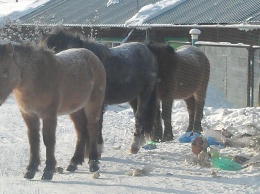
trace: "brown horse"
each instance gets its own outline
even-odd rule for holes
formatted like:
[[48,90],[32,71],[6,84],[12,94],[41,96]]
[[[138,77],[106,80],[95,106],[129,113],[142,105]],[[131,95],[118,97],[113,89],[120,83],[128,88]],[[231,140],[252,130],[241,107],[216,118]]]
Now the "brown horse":
[[[198,48],[193,46],[183,46],[178,48],[176,53],[172,47],[158,44],[152,44],[147,46],[157,57],[159,65],[158,80],[158,96],[161,101],[162,107],[162,116],[159,107],[155,130],[155,140],[161,139],[163,141],[173,140],[171,120],[172,106],[174,99],[184,99],[187,106],[189,117],[189,123],[187,132],[197,132],[199,135],[202,131],[201,122],[203,115],[203,111],[210,72],[210,66],[209,61],[205,54]],[[165,128],[163,138],[162,133],[161,115],[164,122]]]
[[[28,45],[17,45],[8,44],[4,45],[0,45],[0,104],[4,103],[9,94],[13,91],[15,98],[28,129],[28,136],[30,147],[30,158],[24,178],[33,179],[40,163],[39,147],[40,141],[39,137],[40,125],[40,119],[42,119],[42,126],[43,140],[46,147],[46,166],[42,178],[44,180],[51,180],[55,171],[56,161],[54,153],[55,145],[55,134],[57,123],[57,116],[66,114],[70,114],[70,118],[74,122],[75,128],[79,131],[76,148],[73,158],[83,157],[78,160],[84,161],[84,153],[88,154],[89,160],[89,169],[91,172],[99,170],[98,159],[100,153],[98,149],[99,120],[102,109],[106,84],[106,77],[104,67],[98,58],[90,51],[86,49],[70,49],[55,55],[53,52],[41,49],[37,49]],[[87,122],[87,127],[83,125]]]

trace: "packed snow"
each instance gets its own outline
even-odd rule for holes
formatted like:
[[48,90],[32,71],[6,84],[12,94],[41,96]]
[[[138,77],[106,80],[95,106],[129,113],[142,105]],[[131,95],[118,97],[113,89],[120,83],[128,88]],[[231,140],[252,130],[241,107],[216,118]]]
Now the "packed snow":
[[[28,180],[23,178],[29,159],[29,146],[26,127],[12,94],[0,108],[0,145],[1,149],[0,156],[0,193],[6,194],[30,193],[34,194],[61,193],[71,194],[78,193],[111,193],[115,194],[130,193],[140,194],[179,193],[259,193],[260,187],[259,145],[252,147],[244,146],[228,147],[221,149],[215,148],[222,154],[231,157],[237,155],[246,157],[250,160],[249,165],[238,171],[227,171],[209,167],[204,167],[194,163],[195,155],[191,152],[191,143],[180,143],[177,138],[184,133],[188,125],[188,115],[184,101],[180,100],[175,101],[172,110],[172,123],[175,136],[174,141],[156,143],[156,149],[150,150],[141,149],[138,154],[129,154],[128,149],[130,145],[134,123],[134,116],[132,110],[127,103],[109,106],[104,116],[103,130],[105,147],[100,164],[100,174],[98,178],[88,171],[87,160],[74,174],[65,170],[75,150],[76,137],[72,123],[67,116],[59,117],[56,135],[56,152],[57,166],[64,169],[63,173],[55,173],[52,181],[41,181],[42,171],[45,165],[45,148],[41,140],[41,165],[34,179]],[[260,107],[253,107],[235,108],[237,106],[226,101],[222,93],[210,84],[208,87],[202,123],[204,131],[203,135],[209,135],[221,140],[224,138],[216,130],[226,129],[234,135],[234,139],[249,145],[253,137],[259,137],[260,123]],[[245,134],[250,137],[241,138]],[[3,4],[0,0],[0,10]],[[40,3],[44,1],[32,1]],[[12,10],[17,9],[12,6]]]

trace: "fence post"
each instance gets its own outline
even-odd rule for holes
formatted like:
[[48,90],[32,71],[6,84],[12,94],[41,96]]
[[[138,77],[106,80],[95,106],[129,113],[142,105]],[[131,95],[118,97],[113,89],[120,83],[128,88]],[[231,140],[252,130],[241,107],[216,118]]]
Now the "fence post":
[[202,32],[198,29],[191,29],[189,32],[190,35],[191,33],[191,45],[193,45],[194,46],[196,41],[198,41],[198,37],[201,33]]
[[252,46],[251,46],[247,49],[248,51],[248,85],[247,94],[248,92],[247,96],[248,100],[247,98],[247,106],[249,107],[253,107],[254,105],[254,50]]

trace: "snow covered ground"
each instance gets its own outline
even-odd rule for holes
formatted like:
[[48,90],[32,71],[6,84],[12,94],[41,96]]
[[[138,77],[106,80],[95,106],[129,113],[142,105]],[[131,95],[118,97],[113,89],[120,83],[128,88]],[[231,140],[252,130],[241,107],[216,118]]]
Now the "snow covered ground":
[[[103,126],[105,146],[104,152],[100,161],[100,176],[97,180],[93,178],[93,173],[89,173],[87,163],[83,164],[75,173],[67,172],[55,174],[52,181],[42,181],[41,177],[45,159],[45,147],[41,141],[41,151],[42,163],[33,181],[22,178],[29,159],[29,149],[26,128],[12,95],[8,99],[0,108],[0,193],[7,194],[29,193],[33,194],[62,193],[70,194],[79,193],[111,193],[115,194],[130,193],[138,194],[175,193],[259,193],[260,187],[260,166],[253,165],[238,171],[228,171],[194,165],[191,161],[195,157],[191,150],[191,143],[178,143],[177,137],[184,133],[188,124],[188,116],[184,101],[175,101],[172,112],[175,140],[170,142],[156,143],[157,149],[149,150],[141,149],[139,153],[135,155],[129,154],[128,150],[134,124],[134,114],[127,104],[109,106],[105,114]],[[207,134],[215,135],[212,130],[227,129],[236,136],[243,134],[259,135],[260,127],[260,107],[238,108],[225,101],[223,95],[209,84],[202,123],[203,128]],[[76,138],[73,126],[67,116],[63,116],[58,119],[56,152],[57,166],[66,168],[74,151]],[[233,156],[238,155],[247,156],[253,161],[259,161],[259,150],[247,147],[243,148],[239,147],[235,148],[229,147],[219,150],[221,154]],[[129,176],[129,171],[134,169],[145,169],[147,173],[141,176]],[[217,177],[211,175],[212,170],[217,173]],[[0,0],[0,10],[3,4]],[[20,1],[21,3],[28,0]]]
[[[172,112],[174,132],[176,134],[176,140],[169,142],[157,143],[157,148],[153,150],[149,150],[141,149],[139,153],[135,155],[129,154],[128,150],[132,133],[134,123],[134,119],[132,111],[127,104],[109,106],[108,110],[105,114],[104,119],[104,130],[105,149],[100,162],[100,176],[97,180],[93,178],[93,174],[89,172],[87,163],[85,163],[74,173],[64,171],[63,174],[56,173],[52,181],[42,181],[41,177],[45,159],[45,149],[41,141],[41,151],[42,163],[37,174],[33,180],[27,180],[22,177],[28,164],[29,154],[28,143],[25,125],[13,98],[12,94],[8,99],[0,108],[0,121],[1,125],[0,130],[0,189],[1,193],[112,193],[116,194],[127,193],[218,193],[259,193],[260,167],[256,166],[252,166],[238,171],[228,171],[194,165],[191,161],[195,157],[191,151],[191,147],[190,143],[178,143],[177,137],[185,131],[188,121],[188,116],[185,105],[183,101],[176,101]],[[226,128],[236,135],[246,133],[254,135],[260,132],[260,108],[244,108],[238,109],[228,108],[227,103],[209,86],[207,104],[204,110],[205,116],[203,120],[203,128],[206,130],[214,130]],[[74,151],[76,137],[71,123],[67,116],[63,116],[58,119],[56,153],[56,158],[58,162],[58,166],[65,169]],[[258,159],[258,151],[252,148],[226,148],[219,150],[222,154],[234,156],[237,155],[252,157],[252,160]],[[132,169],[144,169],[148,169],[149,173],[142,176],[130,176],[126,174]],[[211,174],[212,169],[216,172],[218,177],[214,178]],[[215,100],[212,105],[212,98]]]

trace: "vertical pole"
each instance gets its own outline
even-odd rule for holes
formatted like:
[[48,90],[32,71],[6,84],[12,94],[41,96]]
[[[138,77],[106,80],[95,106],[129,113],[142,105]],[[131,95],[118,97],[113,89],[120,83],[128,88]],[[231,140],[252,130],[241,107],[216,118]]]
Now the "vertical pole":
[[247,93],[247,107],[253,107],[254,105],[254,50],[252,46],[251,45],[248,49],[248,76]]
[[194,46],[196,42],[197,40],[198,42],[198,37],[201,33],[202,32],[198,29],[191,29],[189,32],[190,35],[191,33],[191,45],[193,45]]

